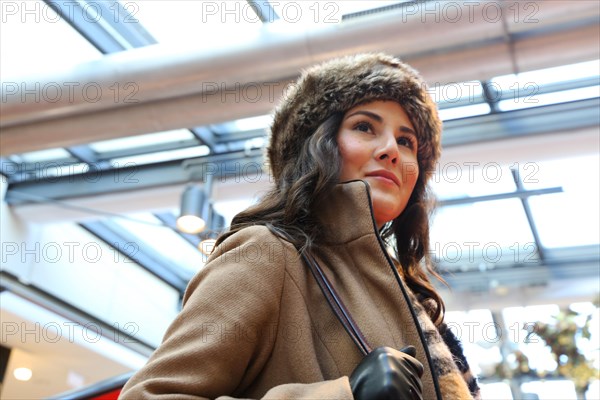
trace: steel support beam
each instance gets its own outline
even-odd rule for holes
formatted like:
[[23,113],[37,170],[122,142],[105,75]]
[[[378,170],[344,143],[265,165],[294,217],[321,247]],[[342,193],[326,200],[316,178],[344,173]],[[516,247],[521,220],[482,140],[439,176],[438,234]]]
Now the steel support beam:
[[[186,160],[185,165],[180,161],[175,161],[143,166],[134,165],[110,171],[95,170],[91,172],[83,174],[42,178],[15,184],[12,191],[8,189],[5,201],[11,204],[37,203],[84,196],[94,196],[102,194],[140,190],[169,185],[183,184],[191,180],[200,179],[199,175],[195,177],[194,173],[213,173],[215,180],[224,181],[228,178],[243,179],[246,174],[267,174],[263,169],[262,150],[254,150],[248,153],[241,152],[190,160]],[[191,163],[195,164],[186,171],[186,168]]]
[[529,197],[563,192],[562,187],[557,187],[533,190],[524,190],[521,186],[518,191],[483,196],[471,197],[465,197],[453,199],[443,200],[437,203],[439,207],[451,206],[467,204],[471,204],[476,202],[491,201],[518,198],[523,200]]
[[79,224],[85,229],[132,260],[167,284],[179,291],[182,296],[191,276],[178,268],[174,263],[170,262],[160,253],[149,247],[139,243],[139,238],[119,227],[110,221],[100,222],[90,222]]
[[[95,167],[87,173],[75,175],[49,176],[44,172],[46,168],[55,168],[57,163],[37,164],[34,177],[31,171],[21,171],[18,164],[2,159],[1,171],[9,178],[9,188],[7,192],[6,201],[12,204],[43,202],[48,200],[105,194],[123,191],[129,191],[184,183],[190,179],[190,174],[183,169],[182,161],[173,161],[150,165],[133,165],[111,170],[104,170]],[[569,103],[559,104],[455,120],[446,122],[443,137],[443,144],[447,151],[457,146],[463,146],[473,143],[491,142],[503,139],[538,135],[550,132],[573,132],[583,129],[597,129],[600,118],[600,99],[590,99]],[[234,152],[194,159],[194,163],[213,169],[219,174],[217,178],[237,176],[243,178],[244,172],[254,175],[263,162],[261,149],[255,149],[248,152],[236,148]]]

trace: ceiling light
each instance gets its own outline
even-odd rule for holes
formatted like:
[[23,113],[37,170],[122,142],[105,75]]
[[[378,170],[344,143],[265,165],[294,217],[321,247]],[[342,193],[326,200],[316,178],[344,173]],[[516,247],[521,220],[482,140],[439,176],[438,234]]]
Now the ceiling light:
[[225,218],[221,215],[214,211],[214,210],[211,204],[209,213],[210,217],[208,223],[209,229],[201,235],[203,240],[198,244],[198,248],[204,255],[210,255],[215,246],[217,237],[221,234],[225,227]]
[[21,368],[16,368],[13,372],[14,377],[18,380],[21,381],[28,381],[32,378],[32,373],[31,369],[23,367],[19,367]]
[[178,229],[185,233],[195,234],[200,232],[206,227],[206,213],[204,210],[208,202],[208,201],[201,187],[194,185],[188,185],[185,190],[182,197],[180,215],[176,223]]
[[203,240],[198,244],[198,248],[203,254],[207,256],[211,254],[216,244],[216,239],[214,238],[207,238]]

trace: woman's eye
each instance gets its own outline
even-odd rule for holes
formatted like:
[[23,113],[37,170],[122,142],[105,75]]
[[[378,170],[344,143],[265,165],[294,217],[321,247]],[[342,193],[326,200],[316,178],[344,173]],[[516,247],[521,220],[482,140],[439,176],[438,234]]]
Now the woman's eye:
[[398,145],[407,147],[412,149],[414,146],[414,141],[407,137],[402,136],[404,137],[399,137],[397,140]]
[[370,132],[372,129],[372,127],[370,123],[366,122],[358,122],[354,127],[355,130],[358,130],[364,132]]

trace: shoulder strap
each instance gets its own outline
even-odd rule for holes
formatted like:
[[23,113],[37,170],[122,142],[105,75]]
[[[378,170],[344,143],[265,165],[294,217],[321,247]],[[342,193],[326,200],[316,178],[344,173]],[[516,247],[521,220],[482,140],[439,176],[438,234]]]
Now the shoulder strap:
[[342,301],[331,284],[318,263],[311,253],[303,251],[298,251],[314,276],[326,299],[336,316],[364,356],[368,355],[372,350],[366,339]]

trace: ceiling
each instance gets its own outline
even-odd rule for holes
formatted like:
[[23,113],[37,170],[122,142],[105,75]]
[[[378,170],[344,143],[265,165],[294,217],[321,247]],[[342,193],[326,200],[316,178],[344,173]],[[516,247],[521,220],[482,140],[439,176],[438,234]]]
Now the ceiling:
[[[172,304],[163,318],[176,311],[177,299],[189,278],[203,265],[205,258],[195,247],[200,238],[183,235],[173,227],[182,192],[189,182],[201,183],[207,173],[213,175],[212,202],[227,221],[258,198],[272,183],[262,157],[272,108],[302,68],[333,56],[364,51],[383,51],[399,56],[419,70],[430,85],[444,121],[443,152],[432,186],[440,202],[432,227],[433,257],[458,296],[449,296],[449,309],[466,309],[475,304],[492,309],[528,303],[583,301],[599,289],[591,278],[597,277],[599,256],[598,175],[600,109],[600,4],[594,0],[535,2],[484,1],[475,6],[453,2],[344,1],[320,3],[320,8],[293,10],[301,2],[231,2],[233,11],[212,8],[216,2],[166,1],[79,2],[75,3],[35,1],[27,3],[38,20],[11,8],[2,22],[2,112],[0,116],[0,160],[3,200],[2,320],[26,327],[41,321],[27,306],[56,314],[46,320],[97,324],[109,330],[121,305],[79,302],[72,291],[41,275],[42,263],[32,262],[10,246],[22,243],[65,243],[60,231],[121,250],[119,254]],[[35,397],[50,395],[137,368],[138,364],[115,361],[105,349],[92,349],[64,340],[44,345],[15,337],[1,341],[13,349],[9,367],[45,354],[71,354],[70,360],[22,390],[24,383],[5,378],[2,393],[26,393]],[[123,350],[146,357],[159,334],[153,331]],[[68,371],[97,371],[93,376],[69,375]],[[139,244],[135,251],[122,250],[130,243]]]

